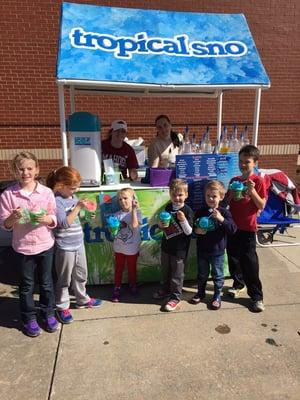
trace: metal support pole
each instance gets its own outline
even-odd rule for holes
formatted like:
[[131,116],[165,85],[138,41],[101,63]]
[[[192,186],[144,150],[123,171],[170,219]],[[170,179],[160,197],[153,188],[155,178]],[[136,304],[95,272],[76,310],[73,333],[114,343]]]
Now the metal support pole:
[[218,96],[218,108],[217,125],[217,138],[218,144],[220,141],[222,125],[222,112],[223,96],[223,92],[221,91]]
[[59,99],[59,103],[60,123],[61,135],[62,155],[63,165],[68,167],[68,157],[67,138],[66,124],[65,115],[65,111],[64,92],[64,88],[63,84],[58,84]]
[[260,112],[261,94],[261,88],[257,88],[259,89],[256,89],[255,103],[254,117],[253,122],[253,133],[252,144],[256,146],[257,146],[258,136],[259,117]]
[[70,109],[72,115],[75,111],[75,102],[74,87],[72,84],[70,87]]

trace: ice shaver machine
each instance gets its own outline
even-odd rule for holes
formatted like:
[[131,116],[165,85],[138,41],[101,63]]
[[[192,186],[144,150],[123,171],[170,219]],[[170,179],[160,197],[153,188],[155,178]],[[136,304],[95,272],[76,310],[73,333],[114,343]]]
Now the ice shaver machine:
[[68,125],[70,149],[71,166],[78,170],[82,178],[81,187],[87,187],[100,186],[101,180],[101,144],[100,135],[101,123],[96,115],[86,112],[75,112],[68,117]]

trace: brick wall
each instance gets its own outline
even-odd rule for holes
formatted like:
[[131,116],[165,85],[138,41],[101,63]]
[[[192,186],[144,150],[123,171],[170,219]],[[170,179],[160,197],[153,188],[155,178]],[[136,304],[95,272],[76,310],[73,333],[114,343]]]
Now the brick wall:
[[[60,148],[60,137],[57,88],[55,80],[56,57],[59,26],[60,1],[56,0],[2,0],[0,5],[2,34],[0,41],[0,149],[31,149]],[[263,91],[261,108],[259,134],[259,145],[278,145],[278,151],[286,145],[300,143],[300,54],[298,50],[300,45],[300,3],[296,0],[243,1],[197,0],[172,1],[166,0],[128,1],[79,1],[83,3],[116,6],[186,11],[225,13],[244,13],[246,17],[261,57],[271,81],[271,89]],[[189,125],[199,138],[207,125],[211,126],[213,136],[215,136],[217,108],[216,100],[211,99],[149,98],[131,98],[120,96],[78,96],[75,109],[95,113],[100,116],[103,126],[103,136],[105,137],[111,120],[122,117],[129,122],[129,137],[144,136],[147,145],[155,133],[153,122],[158,114],[165,113],[169,115],[176,129],[181,130],[185,125]],[[254,91],[239,91],[224,94],[223,122],[229,126],[236,122],[240,128],[247,124],[251,130],[254,107]],[[262,156],[260,165],[266,168],[278,168],[284,170],[294,181],[296,178],[297,154],[269,154]],[[8,160],[1,154],[0,159],[0,180],[11,178]],[[41,173],[46,174],[49,169],[60,165],[60,159],[41,159]]]

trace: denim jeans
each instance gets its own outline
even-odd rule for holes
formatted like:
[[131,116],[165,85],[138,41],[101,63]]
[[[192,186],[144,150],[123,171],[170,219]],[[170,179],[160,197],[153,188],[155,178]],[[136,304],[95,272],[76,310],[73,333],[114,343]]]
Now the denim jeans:
[[203,253],[199,254],[197,259],[198,263],[198,293],[202,299],[205,297],[205,290],[210,271],[211,269],[211,273],[214,284],[214,295],[218,297],[221,293],[224,283],[224,255],[214,256]]
[[41,253],[33,255],[26,255],[17,253],[17,258],[20,268],[21,279],[19,287],[20,294],[19,294],[21,314],[22,321],[25,323],[37,318],[34,300],[35,272],[36,271],[39,283],[39,291],[40,295],[39,300],[42,318],[46,318],[54,314],[54,299],[52,275],[53,259],[53,246],[52,248]]

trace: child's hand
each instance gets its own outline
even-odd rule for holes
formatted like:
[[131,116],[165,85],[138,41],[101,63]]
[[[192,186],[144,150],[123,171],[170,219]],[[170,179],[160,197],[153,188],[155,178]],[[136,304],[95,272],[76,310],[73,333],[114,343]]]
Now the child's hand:
[[212,217],[217,221],[221,223],[223,223],[224,219],[224,218],[220,212],[218,211],[220,210],[214,209],[212,212]]
[[77,203],[77,205],[75,205],[81,209],[84,208],[87,208],[87,204],[88,200],[84,199],[80,199]]
[[247,190],[247,194],[250,195],[255,191],[255,182],[250,179],[249,178],[246,182]]
[[177,211],[177,217],[179,222],[181,222],[185,221],[186,218],[184,213],[181,211]]
[[139,208],[139,204],[137,199],[134,197],[133,196],[132,203],[132,209],[138,209]]
[[51,216],[46,214],[47,215],[44,215],[36,216],[34,220],[40,224],[51,225],[52,225],[54,221],[53,220]]
[[159,220],[158,223],[158,227],[163,230],[163,229],[167,227],[167,224],[164,223]]
[[6,228],[10,229],[12,226],[22,218],[22,210],[19,206],[16,210],[15,208],[10,215],[6,220],[4,224]]
[[199,235],[203,235],[207,233],[207,231],[199,227],[196,227],[194,230],[195,233]]

